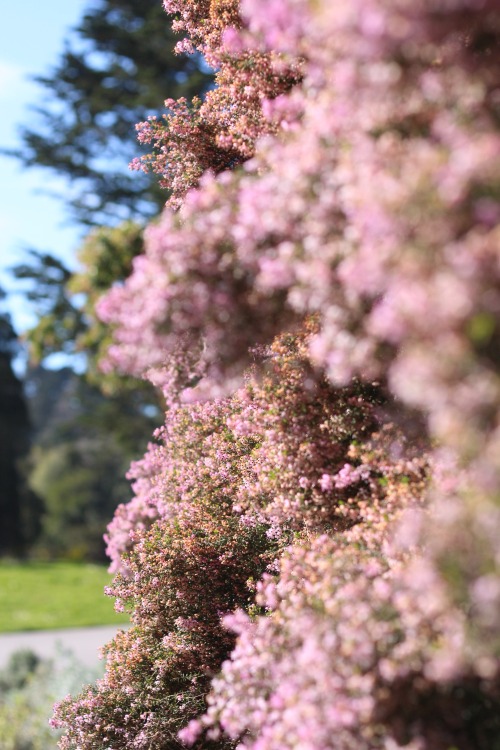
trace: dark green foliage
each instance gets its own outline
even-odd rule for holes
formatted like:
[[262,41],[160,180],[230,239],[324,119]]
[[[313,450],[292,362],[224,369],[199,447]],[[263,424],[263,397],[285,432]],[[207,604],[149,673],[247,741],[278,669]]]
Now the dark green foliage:
[[74,341],[85,329],[85,323],[81,312],[72,300],[67,288],[71,273],[62,261],[47,253],[31,249],[25,262],[16,266],[13,271],[16,278],[30,284],[25,293],[26,298],[33,304],[37,319],[37,323],[33,330],[36,334],[29,332],[28,336],[33,360],[38,361],[53,353],[74,353]]
[[[44,502],[43,526],[35,550],[46,555],[103,559],[102,535],[118,503],[128,501],[131,489],[123,477],[132,459],[140,457],[160,415],[159,397],[149,385],[112,375],[104,376],[98,367],[99,356],[109,342],[110,333],[94,314],[99,295],[128,276],[133,258],[142,251],[142,227],[128,220],[137,217],[142,223],[158,212],[168,196],[158,188],[156,177],[128,171],[128,161],[142,153],[136,138],[135,124],[156,110],[167,97],[203,95],[213,80],[198,57],[177,56],[173,50],[178,37],[173,34],[160,0],[95,0],[88,8],[52,71],[36,79],[43,90],[43,100],[31,121],[21,130],[22,146],[15,154],[25,166],[42,166],[66,180],[68,189],[64,197],[75,219],[85,225],[111,225],[91,232],[81,248],[81,270],[75,274],[49,252],[31,250],[28,259],[13,271],[27,286],[26,296],[34,306],[39,321],[27,335],[35,364],[54,354],[78,355],[84,379],[66,369],[56,372],[37,366],[28,373],[26,385],[34,427],[34,442],[27,465],[31,485]],[[0,532],[13,542],[23,523],[18,501],[9,504],[11,519]],[[10,480],[4,470],[2,481],[15,485],[14,464],[4,455],[12,470]],[[15,391],[21,384],[1,374],[3,380]],[[9,400],[9,408],[16,408],[16,399]],[[16,554],[17,543],[8,552]],[[100,391],[111,394],[107,401]],[[10,366],[3,358],[0,367]],[[33,529],[31,541],[40,529]]]
[[40,658],[30,650],[26,650],[15,652],[0,673],[0,747],[4,750],[56,750],[59,733],[48,725],[52,713],[53,703],[69,692],[80,688],[82,683],[97,679],[101,672],[101,668],[89,668],[80,663],[69,651],[58,649],[54,658]]
[[[21,464],[29,449],[30,425],[27,407],[22,384],[13,369],[13,360],[18,345],[17,338],[7,313],[0,313],[0,556],[9,555],[18,556],[23,554],[27,545],[38,530],[37,518],[38,514],[37,501],[24,482]],[[0,299],[4,296],[0,291]]]
[[66,557],[78,559],[105,560],[103,534],[117,505],[130,499],[131,491],[125,475],[131,461],[143,453],[156,422],[155,417],[145,415],[140,395],[121,395],[105,398],[98,389],[89,385],[69,368],[53,372],[40,366],[27,375],[27,386],[35,432],[35,442],[29,457],[29,484],[44,503],[41,534],[35,546],[35,552],[51,557]]
[[[68,189],[64,196],[76,220],[86,225],[111,225],[120,233],[118,223],[135,217],[143,224],[151,216],[157,214],[168,195],[159,189],[156,177],[129,171],[128,164],[132,158],[141,154],[141,147],[136,138],[135,124],[160,108],[162,101],[169,97],[203,95],[213,80],[198,56],[175,55],[174,47],[177,40],[160,0],[98,0],[90,5],[51,72],[35,79],[43,89],[44,99],[31,122],[21,130],[22,147],[12,153],[26,166],[45,167],[66,180]],[[129,274],[132,260],[142,249],[142,228],[130,222],[124,221],[120,237],[113,237],[111,228],[108,236],[89,236],[82,249],[89,260],[83,259],[83,273],[74,274],[50,253],[31,249],[29,259],[14,270],[17,278],[32,282],[26,297],[35,304],[38,321],[29,338],[35,360],[40,360],[52,353],[73,353],[84,348],[89,355],[87,366],[100,379],[91,359],[103,342],[104,332],[93,314],[97,296]],[[75,293],[82,292],[86,299],[82,304],[75,300]]]
[[4,669],[0,670],[0,697],[12,690],[18,690],[24,687],[39,665],[41,660],[34,652],[28,649],[23,649],[13,653]]

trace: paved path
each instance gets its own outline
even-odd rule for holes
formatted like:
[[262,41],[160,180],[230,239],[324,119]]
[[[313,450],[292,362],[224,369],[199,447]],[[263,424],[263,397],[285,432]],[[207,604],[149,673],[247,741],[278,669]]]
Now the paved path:
[[119,629],[126,629],[126,625],[119,626],[107,626],[53,630],[21,632],[17,633],[6,633],[0,635],[0,668],[6,664],[11,654],[20,649],[30,649],[41,657],[51,657],[56,655],[58,646],[71,650],[77,659],[85,665],[90,667],[99,664],[98,649],[109,641]]

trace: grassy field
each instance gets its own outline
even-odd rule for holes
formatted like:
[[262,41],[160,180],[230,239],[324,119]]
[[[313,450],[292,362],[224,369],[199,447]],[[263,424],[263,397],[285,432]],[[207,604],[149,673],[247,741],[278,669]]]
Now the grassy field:
[[0,632],[116,624],[127,622],[127,617],[114,612],[113,606],[114,600],[103,593],[104,586],[110,585],[111,577],[103,566],[65,562],[43,563],[1,563],[0,565]]

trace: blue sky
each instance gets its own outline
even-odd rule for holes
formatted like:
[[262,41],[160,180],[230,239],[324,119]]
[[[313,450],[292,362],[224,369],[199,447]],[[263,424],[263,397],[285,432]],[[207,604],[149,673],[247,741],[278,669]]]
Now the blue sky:
[[[47,73],[57,61],[70,28],[77,24],[92,0],[49,0],[43,3],[37,0],[4,3],[0,17],[0,148],[19,146],[18,125],[30,123],[33,117],[29,107],[41,102],[41,89],[29,80],[29,76]],[[45,189],[57,189],[58,183],[43,170],[34,169],[26,170],[14,160],[0,155],[0,285],[10,292],[15,288],[15,283],[5,270],[23,260],[26,246],[50,251],[72,264],[81,230],[70,224],[62,201],[40,194]],[[17,330],[21,331],[33,323],[33,315],[22,297],[11,294],[7,302]]]

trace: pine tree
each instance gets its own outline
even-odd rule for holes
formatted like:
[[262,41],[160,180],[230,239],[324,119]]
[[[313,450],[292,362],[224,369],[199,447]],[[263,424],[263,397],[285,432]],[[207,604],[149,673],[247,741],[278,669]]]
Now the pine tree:
[[141,149],[135,138],[135,124],[157,110],[160,103],[167,98],[202,94],[211,83],[211,75],[199,56],[175,55],[174,48],[177,38],[170,29],[167,16],[158,0],[101,0],[94,6],[90,7],[75,30],[57,64],[49,74],[34,78],[43,89],[44,102],[35,109],[35,123],[21,128],[22,147],[13,153],[28,167],[37,166],[44,167],[67,180],[68,190],[65,196],[75,219],[86,224],[116,223],[120,220],[155,215],[167,196],[149,176],[128,173],[128,164],[134,156],[140,155]]

